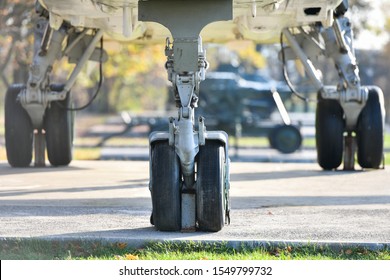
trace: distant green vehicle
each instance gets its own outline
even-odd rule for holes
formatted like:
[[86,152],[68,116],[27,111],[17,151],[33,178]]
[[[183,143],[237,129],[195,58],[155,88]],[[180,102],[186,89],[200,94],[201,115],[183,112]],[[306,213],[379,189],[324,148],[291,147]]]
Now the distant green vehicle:
[[[209,72],[201,86],[199,96],[198,110],[196,115],[205,117],[205,123],[208,129],[215,130],[223,130],[230,134],[238,137],[243,136],[268,136],[270,142],[270,146],[284,153],[290,153],[294,152],[301,147],[302,137],[298,128],[292,125],[284,108],[283,102],[291,97],[291,92],[286,84],[268,79],[263,76],[256,74],[239,74],[232,72]],[[270,115],[277,110],[282,110],[285,116],[283,124],[269,123]],[[275,101],[278,100],[279,104]]]

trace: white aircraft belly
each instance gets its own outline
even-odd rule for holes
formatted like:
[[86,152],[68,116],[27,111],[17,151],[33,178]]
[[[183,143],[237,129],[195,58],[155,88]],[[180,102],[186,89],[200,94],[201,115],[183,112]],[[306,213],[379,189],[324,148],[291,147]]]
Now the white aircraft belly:
[[[322,22],[327,26],[332,18],[331,11],[343,0],[233,0],[233,20],[229,21],[212,23],[205,27],[201,34],[204,41],[223,42],[235,39],[248,39],[265,43],[274,42],[279,35],[282,28],[306,25],[315,22]],[[138,0],[39,0],[50,11],[50,24],[57,29],[64,20],[77,27],[102,28],[111,38],[122,40],[137,41],[147,43],[163,42],[170,34],[168,29],[156,23],[138,21]],[[315,8],[316,13],[312,14],[307,12],[309,8]]]

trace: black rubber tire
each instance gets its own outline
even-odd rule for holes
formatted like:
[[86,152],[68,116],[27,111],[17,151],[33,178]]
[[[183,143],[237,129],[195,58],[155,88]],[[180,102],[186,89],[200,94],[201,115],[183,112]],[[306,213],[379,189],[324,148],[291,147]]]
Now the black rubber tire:
[[197,162],[197,179],[196,186],[197,208],[197,215],[198,227],[200,231],[216,232],[221,230],[225,224],[226,208],[227,203],[226,201],[225,178],[226,169],[225,160],[225,153],[224,146],[218,141],[206,141],[206,145],[200,147]]
[[158,231],[177,231],[181,230],[181,188],[182,184],[179,159],[175,151],[175,146],[169,146],[168,141],[159,141],[153,143],[151,149],[151,174],[150,183],[153,209],[151,221]]
[[343,116],[343,110],[340,104],[334,100],[326,100],[320,99],[317,105],[316,116],[316,136],[317,158],[319,165],[326,170],[330,170],[338,168],[342,161],[344,145],[344,137],[343,135],[345,126],[345,122]]
[[17,99],[18,95],[25,87],[24,85],[17,85],[17,84],[9,87],[6,93],[5,100],[5,136],[7,159],[9,164],[13,167],[28,167],[32,161],[33,141],[33,127],[29,115]]
[[366,104],[359,116],[356,133],[358,149],[357,157],[359,165],[363,168],[368,168],[379,169],[383,159],[384,137],[384,114],[385,114],[383,93],[379,87],[369,87],[369,96]]
[[279,125],[272,129],[269,135],[269,142],[271,147],[278,150],[279,152],[287,154],[292,153],[296,151],[301,147],[302,143],[302,136],[298,128],[292,125]]
[[[49,161],[53,166],[67,166],[72,160],[73,138],[73,112],[67,109],[70,107],[70,94],[68,93],[65,100],[52,102],[45,112],[44,123],[44,128],[46,132],[46,137],[47,153]],[[64,85],[51,85],[51,91],[62,91]]]

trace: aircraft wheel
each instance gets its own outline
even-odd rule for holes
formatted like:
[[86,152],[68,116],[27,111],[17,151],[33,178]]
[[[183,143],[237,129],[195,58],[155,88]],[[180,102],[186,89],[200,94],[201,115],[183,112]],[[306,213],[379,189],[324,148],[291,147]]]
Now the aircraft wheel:
[[177,231],[181,230],[181,185],[182,185],[179,159],[175,151],[175,147],[169,146],[168,141],[159,141],[152,144],[151,151],[151,175],[150,182],[153,210],[151,222],[159,231]]
[[281,125],[274,127],[270,133],[269,138],[270,146],[275,149],[282,153],[286,153],[286,154],[294,152],[300,148],[302,144],[302,137],[300,132],[295,126],[289,125]]
[[33,138],[33,127],[29,116],[18,100],[18,94],[26,87],[22,85],[12,85],[7,90],[5,98],[5,132],[6,150],[8,162],[12,167],[25,167],[29,166],[32,160]]
[[197,214],[198,226],[200,230],[205,231],[217,232],[223,228],[225,221],[227,202],[225,183],[226,168],[225,161],[225,150],[222,144],[216,141],[206,141],[206,145],[200,146],[199,151],[197,165]]
[[[50,106],[46,109],[44,122],[44,126],[46,133],[47,152],[49,161],[53,166],[65,166],[69,164],[72,159],[73,137],[73,112],[67,109],[70,107],[70,95],[68,92],[66,99],[61,101],[51,102]],[[50,90],[57,91],[62,91],[64,85],[52,85]]]
[[343,110],[340,104],[334,100],[319,100],[316,112],[316,137],[317,157],[319,165],[324,169],[327,170],[335,169],[339,167],[342,161],[343,151],[343,139],[344,127]]
[[383,93],[379,87],[369,87],[369,95],[366,106],[363,109],[359,117],[357,127],[356,133],[358,149],[357,157],[359,165],[363,168],[371,168],[378,169],[383,159],[384,131],[384,100]]

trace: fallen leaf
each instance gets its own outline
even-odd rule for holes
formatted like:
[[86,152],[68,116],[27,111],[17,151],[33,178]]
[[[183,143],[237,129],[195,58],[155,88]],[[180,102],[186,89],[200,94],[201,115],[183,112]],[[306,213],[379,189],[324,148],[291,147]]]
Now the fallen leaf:
[[351,249],[347,249],[345,252],[346,255],[351,255],[352,254],[352,250]]
[[136,255],[128,254],[127,253],[124,257],[125,260],[137,260],[140,258]]
[[117,243],[117,247],[120,249],[125,249],[126,248],[128,244],[126,243]]

